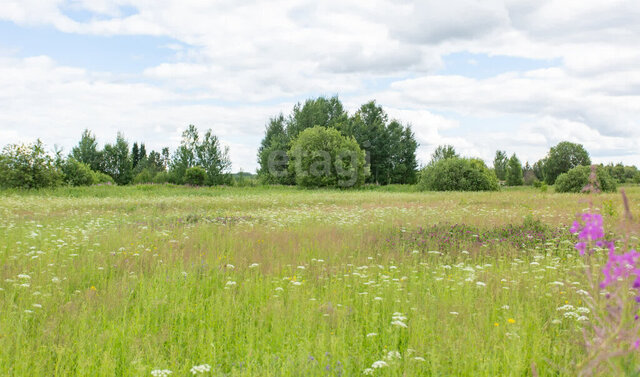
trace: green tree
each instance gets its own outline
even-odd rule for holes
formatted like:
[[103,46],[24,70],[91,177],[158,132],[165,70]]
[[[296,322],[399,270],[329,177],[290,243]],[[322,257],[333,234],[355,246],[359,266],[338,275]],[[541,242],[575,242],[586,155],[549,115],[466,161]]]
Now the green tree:
[[266,126],[265,135],[258,151],[258,161],[259,165],[258,174],[259,179],[262,183],[269,184],[294,184],[294,178],[289,174],[288,167],[288,158],[287,153],[289,149],[289,138],[287,135],[284,115],[280,114],[278,116],[271,118]]
[[339,125],[342,133],[355,138],[361,148],[365,150],[369,167],[371,173],[367,179],[369,183],[388,184],[392,166],[391,159],[391,138],[389,130],[387,126],[388,117],[384,110],[373,101],[370,101],[360,107],[348,123]]
[[508,161],[506,180],[507,181],[507,185],[512,186],[519,186],[523,185],[523,171],[520,160],[517,157],[515,152]]
[[137,166],[140,160],[138,143],[136,142],[134,142],[131,153],[132,165],[133,168],[135,169]]
[[186,170],[184,179],[184,183],[195,186],[200,186],[204,185],[207,179],[207,173],[204,168],[199,166],[194,166],[196,167],[191,167]]
[[507,153],[503,151],[497,150],[495,155],[493,164],[495,173],[499,180],[503,181],[507,179],[507,168],[508,158]]
[[183,131],[180,145],[173,154],[170,165],[170,174],[174,183],[180,184],[184,183],[184,174],[188,168],[196,166],[197,150],[199,142],[199,137],[197,128],[193,125],[189,125],[187,129]]
[[213,134],[210,128],[204,135],[203,140],[196,146],[197,158],[197,164],[205,170],[206,174],[205,185],[215,185],[230,184],[232,180],[230,173],[231,165],[228,147],[222,147],[217,136]]
[[367,173],[365,169],[365,155],[354,138],[344,136],[336,129],[317,126],[302,131],[292,143],[292,147],[288,154],[290,160],[289,169],[295,176],[296,184],[302,187],[358,187],[363,183]]
[[4,147],[0,156],[0,187],[7,188],[20,188],[27,189],[53,187],[57,186],[62,183],[62,173],[56,165],[53,157],[46,153],[43,143],[38,139],[35,143],[29,144],[12,144]]
[[582,145],[565,141],[551,148],[546,158],[543,169],[545,181],[549,184],[554,184],[558,176],[563,173],[567,172],[571,169],[578,166],[589,166],[591,163],[588,153]]
[[76,147],[72,148],[71,155],[75,160],[87,164],[93,171],[102,171],[102,153],[98,149],[95,136],[87,129],[85,129],[82,134],[81,139]]
[[421,173],[418,185],[419,189],[423,190],[442,191],[495,191],[499,189],[498,181],[493,171],[488,168],[482,160],[456,157],[450,157],[448,158],[441,158],[425,167]]
[[439,145],[436,149],[432,154],[430,164],[434,164],[442,160],[453,158],[458,158],[459,156],[452,145]]
[[[590,182],[590,177],[592,173],[592,167],[586,166],[578,166],[569,170],[568,172],[560,174],[556,180],[555,185],[555,191],[560,193],[565,192],[581,192]],[[601,166],[595,167],[594,166],[596,175],[596,184],[599,190],[606,192],[616,192],[616,181],[607,173],[606,169]]]
[[97,183],[95,180],[95,172],[86,164],[78,161],[71,157],[62,164],[62,171],[64,175],[64,182],[72,186],[89,186]]
[[309,99],[305,101],[304,106],[299,103],[295,105],[286,128],[287,136],[290,140],[296,138],[299,133],[308,128],[316,126],[331,127],[338,128],[341,123],[345,123],[349,118],[341,102],[337,96],[330,97],[332,98],[319,97],[315,99]]
[[128,143],[122,133],[118,132],[115,144],[107,144],[104,148],[104,172],[112,177],[117,185],[126,185],[132,182],[133,176],[133,171],[131,158],[129,151]]

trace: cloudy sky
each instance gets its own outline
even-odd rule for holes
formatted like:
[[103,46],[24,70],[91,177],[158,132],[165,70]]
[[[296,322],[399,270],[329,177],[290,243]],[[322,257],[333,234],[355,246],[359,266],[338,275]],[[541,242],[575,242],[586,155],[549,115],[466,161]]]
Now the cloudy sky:
[[255,171],[256,152],[269,116],[289,112],[295,102],[322,95],[338,95],[351,113],[361,104],[374,98],[393,117],[412,124],[420,145],[419,158],[424,163],[438,144],[453,144],[460,153],[491,161],[498,147],[532,162],[544,156],[550,147],[563,139],[584,144],[596,162],[622,161],[640,166],[640,3],[636,0],[511,0],[333,1],[281,0],[269,1],[233,0],[1,0],[0,9],[0,144],[42,139],[51,149],[55,143],[69,152],[85,127],[95,132],[101,144],[113,141],[119,130],[131,141],[145,141],[148,149],[178,145],[181,131],[191,122],[202,130],[210,128],[231,148],[233,170]]

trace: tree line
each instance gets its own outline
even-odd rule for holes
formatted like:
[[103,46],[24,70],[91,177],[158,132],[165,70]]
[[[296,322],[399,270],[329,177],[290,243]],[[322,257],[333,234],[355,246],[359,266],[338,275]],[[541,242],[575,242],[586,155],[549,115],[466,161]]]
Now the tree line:
[[420,190],[453,191],[498,190],[500,186],[532,185],[546,190],[546,185],[555,185],[556,191],[580,191],[594,172],[601,190],[615,190],[615,185],[621,183],[640,183],[640,172],[637,167],[620,164],[600,165],[592,169],[590,156],[582,145],[565,141],[551,148],[545,157],[531,165],[527,161],[524,165],[514,152],[510,156],[503,150],[496,151],[492,167],[487,166],[482,159],[461,157],[450,144],[438,146],[426,165],[419,168],[416,157],[417,143],[411,125],[390,118],[381,106],[372,101],[363,104],[351,116],[345,109],[338,97],[320,97],[296,104],[288,115],[279,114],[269,119],[257,155],[258,162],[257,179],[247,179],[247,173],[232,174],[228,148],[223,146],[210,128],[202,136],[194,125],[189,125],[182,135],[180,146],[171,154],[169,147],[148,151],[144,142],[134,142],[131,146],[122,133],[118,133],[115,141],[100,148],[92,131],[84,130],[77,145],[66,156],[59,150],[49,154],[40,140],[30,144],[14,144],[5,146],[0,154],[0,188],[35,188],[68,185],[167,183],[196,185],[267,184],[296,185],[304,187],[358,187],[364,184],[416,184]]

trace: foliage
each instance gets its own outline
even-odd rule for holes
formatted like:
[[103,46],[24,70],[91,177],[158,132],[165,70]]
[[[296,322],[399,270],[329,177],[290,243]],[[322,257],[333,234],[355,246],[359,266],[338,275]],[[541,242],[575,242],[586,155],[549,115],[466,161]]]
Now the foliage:
[[498,150],[495,155],[494,162],[493,164],[495,173],[498,179],[502,181],[506,180],[507,174],[507,169],[508,157],[506,152]]
[[96,171],[92,171],[93,179],[94,184],[113,184],[114,182],[113,178],[110,176],[104,173]]
[[190,125],[182,134],[182,140],[180,145],[174,154],[171,162],[170,173],[170,178],[175,184],[188,183],[186,180],[186,171],[190,168],[199,166],[205,170],[205,181],[201,184],[212,185],[230,184],[231,178],[229,172],[231,165],[228,147],[223,148],[220,144],[219,139],[208,129],[201,141],[197,129],[194,125]]
[[365,155],[354,138],[345,137],[336,129],[317,126],[301,132],[292,143],[292,147],[288,154],[290,160],[289,169],[295,176],[297,185],[301,187],[339,187],[344,188],[361,186],[364,182],[366,173],[365,168]]
[[420,190],[443,191],[495,191],[499,189],[498,180],[494,173],[488,169],[482,160],[454,157],[440,159],[425,167],[421,173],[419,184]]
[[[560,193],[567,192],[582,192],[584,188],[588,185],[592,168],[588,166],[578,166],[560,175],[557,179],[555,185],[555,191]],[[599,166],[596,169],[597,184],[600,190],[606,192],[616,192],[616,182],[606,171],[603,167]]]
[[170,175],[168,172],[159,172],[153,177],[152,182],[158,184],[163,184],[171,182]]
[[258,160],[259,164],[258,175],[260,181],[264,184],[294,184],[293,177],[288,174],[288,159],[287,152],[289,148],[289,139],[285,127],[285,117],[281,114],[276,117],[270,119],[266,127],[265,134],[258,151]]
[[103,159],[102,152],[98,150],[97,141],[96,143],[95,135],[91,133],[88,129],[85,129],[77,146],[72,149],[70,157],[79,162],[86,164],[94,171],[102,171],[103,167]]
[[12,144],[4,147],[0,156],[0,188],[17,188],[26,189],[54,187],[62,183],[62,173],[56,165],[53,158],[45,152],[43,143],[38,139],[35,143],[29,144]]
[[285,118],[282,114],[270,120],[266,127],[265,134],[258,152],[258,160],[260,167],[258,171],[261,182],[268,184],[293,184],[296,178],[291,172],[296,170],[289,169],[288,152],[290,151],[291,141],[303,130],[316,126],[338,129],[343,135],[354,138],[365,153],[371,174],[366,177],[366,182],[379,184],[416,183],[417,160],[415,154],[418,145],[410,126],[402,124],[396,120],[390,120],[384,110],[373,101],[363,104],[350,118],[337,97],[308,99],[303,105],[297,103],[289,117]]
[[452,145],[439,145],[436,149],[432,154],[430,164],[435,164],[442,160],[449,159],[458,158],[460,157],[457,153]]
[[608,174],[617,181],[617,183],[623,184],[626,183],[640,183],[640,170],[635,166],[624,166],[621,162],[615,165],[609,164],[604,167]]
[[199,166],[194,166],[196,167],[191,167],[186,170],[184,178],[184,183],[195,186],[203,186],[207,179],[207,173],[204,168]]
[[553,185],[560,174],[565,173],[577,166],[589,166],[591,162],[589,155],[582,145],[564,141],[551,148],[544,162],[543,168],[544,180],[549,184]]
[[106,144],[103,151],[103,171],[112,177],[115,182],[119,185],[125,185],[130,183],[133,178],[133,171],[132,164],[129,152],[128,143],[122,134],[118,132],[115,144]]
[[506,176],[507,185],[512,186],[519,186],[523,185],[523,172],[520,160],[516,157],[515,152],[508,161]]
[[85,163],[80,162],[71,157],[62,164],[62,171],[64,175],[64,182],[72,186],[89,186],[97,183],[95,180],[95,172],[91,170],[90,166]]
[[133,180],[133,184],[138,184],[153,183],[154,177],[155,176],[154,172],[149,169],[144,169],[136,175]]

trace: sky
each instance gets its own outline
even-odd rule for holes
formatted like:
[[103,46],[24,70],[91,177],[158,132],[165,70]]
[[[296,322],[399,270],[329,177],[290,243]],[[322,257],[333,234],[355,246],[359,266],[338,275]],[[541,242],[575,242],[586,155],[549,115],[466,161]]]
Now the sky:
[[203,132],[210,128],[230,150],[233,171],[256,171],[257,150],[269,117],[290,112],[294,104],[313,97],[338,95],[351,115],[364,103],[374,99],[392,117],[412,126],[419,144],[418,161],[426,164],[437,145],[450,144],[463,156],[479,157],[491,163],[497,148],[531,163],[543,158],[551,146],[565,140],[583,144],[595,162],[621,162],[640,166],[640,2],[636,0],[446,0],[358,0],[309,1],[305,0],[1,0],[0,9],[0,145],[41,139],[51,150],[55,146],[69,153],[86,127],[95,133],[100,144],[114,142],[119,131],[131,142],[144,142],[149,150],[169,146],[172,150],[179,144],[181,132],[191,123]]

